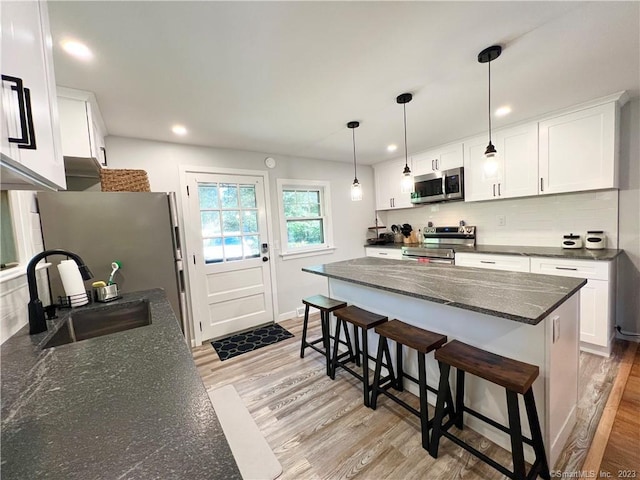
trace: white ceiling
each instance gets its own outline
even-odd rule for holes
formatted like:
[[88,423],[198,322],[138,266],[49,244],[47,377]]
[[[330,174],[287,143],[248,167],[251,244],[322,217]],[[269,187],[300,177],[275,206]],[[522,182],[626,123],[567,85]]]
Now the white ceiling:
[[[356,132],[358,162],[368,164],[403,155],[402,107],[394,100],[399,93],[412,92],[415,99],[407,105],[409,153],[487,130],[487,65],[478,63],[476,54],[489,45],[500,44],[504,53],[492,63],[492,105],[510,104],[514,112],[493,122],[497,127],[623,90],[640,96],[640,2],[195,2],[75,2],[49,1],[57,84],[95,92],[109,133],[113,135],[350,162],[352,158],[351,132],[345,123],[356,119],[362,123]],[[68,56],[58,45],[62,39],[71,37],[84,41],[96,55],[91,62],[81,62]],[[190,132],[179,139],[169,129],[175,123],[184,124]],[[391,142],[401,147],[394,155],[385,151]]]

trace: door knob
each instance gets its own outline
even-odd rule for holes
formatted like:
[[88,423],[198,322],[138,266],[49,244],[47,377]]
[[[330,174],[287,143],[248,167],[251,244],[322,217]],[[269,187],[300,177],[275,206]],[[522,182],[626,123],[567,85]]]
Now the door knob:
[[266,262],[270,259],[268,257],[264,256],[263,258],[262,256],[262,261],[265,262]]

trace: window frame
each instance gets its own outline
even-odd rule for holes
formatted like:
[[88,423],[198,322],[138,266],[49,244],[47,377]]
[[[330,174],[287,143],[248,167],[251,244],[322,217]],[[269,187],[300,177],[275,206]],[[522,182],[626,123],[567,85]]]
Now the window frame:
[[[333,252],[336,248],[333,242],[333,232],[332,223],[330,182],[319,180],[287,179],[277,179],[278,207],[279,215],[280,245],[280,256],[285,260],[289,258],[298,258],[308,256],[325,254]],[[284,191],[289,189],[298,190],[318,190],[320,194],[320,203],[321,213],[320,217],[313,217],[322,219],[322,225],[324,236],[324,243],[310,247],[306,247],[290,248],[288,244],[287,219],[284,213]]]

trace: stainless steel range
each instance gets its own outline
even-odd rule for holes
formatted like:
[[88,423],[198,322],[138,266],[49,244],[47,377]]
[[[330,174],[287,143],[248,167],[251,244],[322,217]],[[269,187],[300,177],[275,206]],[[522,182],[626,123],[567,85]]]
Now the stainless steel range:
[[476,238],[476,226],[457,226],[453,227],[425,227],[423,230],[423,244],[420,246],[402,247],[403,260],[413,260],[428,263],[436,263],[455,264],[455,247],[471,247],[475,246]]

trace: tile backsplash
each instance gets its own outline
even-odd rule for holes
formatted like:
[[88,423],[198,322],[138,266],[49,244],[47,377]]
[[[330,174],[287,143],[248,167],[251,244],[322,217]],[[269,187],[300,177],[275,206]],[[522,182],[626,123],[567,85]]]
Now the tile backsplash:
[[561,246],[562,236],[571,233],[585,235],[588,230],[603,230],[607,237],[607,248],[618,248],[618,190],[605,190],[605,191],[573,193],[479,202],[456,202],[422,205],[407,209],[378,212],[379,217],[389,228],[393,224],[410,223],[415,230],[424,228],[430,220],[434,226],[458,225],[462,219],[467,225],[477,225],[477,245]]

